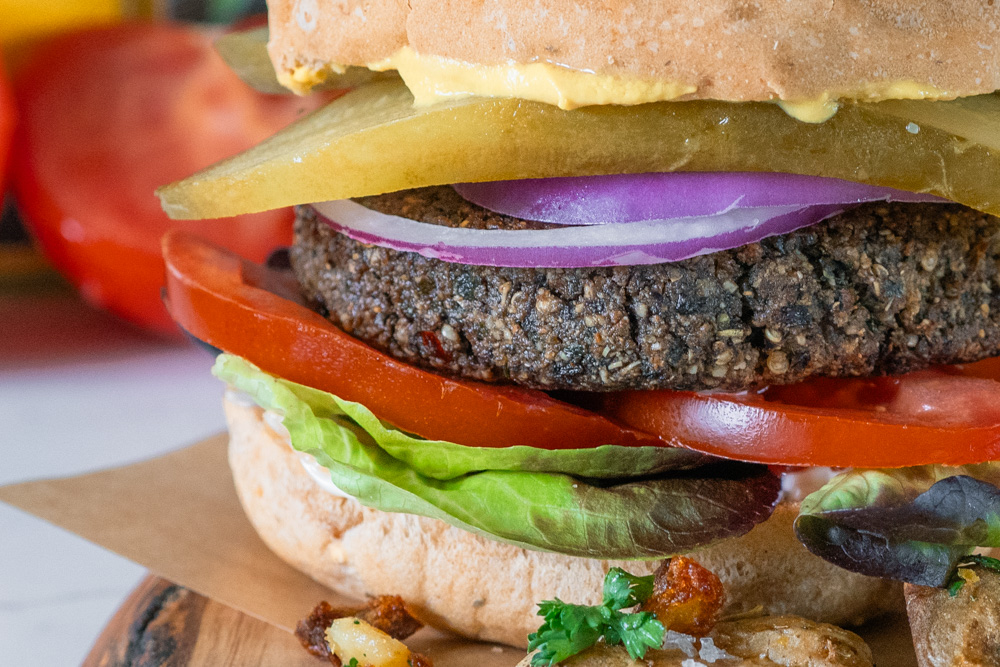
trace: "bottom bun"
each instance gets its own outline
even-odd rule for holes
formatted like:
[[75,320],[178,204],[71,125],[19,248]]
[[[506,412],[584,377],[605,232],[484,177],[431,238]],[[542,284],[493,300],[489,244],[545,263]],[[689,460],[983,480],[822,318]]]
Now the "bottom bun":
[[[286,436],[269,427],[262,409],[226,398],[226,413],[230,431],[229,458],[238,495],[253,525],[270,548],[285,561],[338,592],[355,598],[381,594],[401,594],[425,622],[469,637],[523,647],[540,622],[536,609],[538,601],[555,598],[578,604],[599,604],[603,578],[609,568],[617,565],[639,575],[653,573],[658,561],[604,561],[529,550],[479,537],[435,519],[375,510],[324,489],[305,471],[300,454],[291,449]],[[736,613],[762,606],[767,614],[791,614],[838,625],[859,624],[881,613],[904,608],[899,585],[850,573],[811,555],[796,539],[791,528],[798,507],[783,502],[770,519],[742,537],[730,539],[696,552],[695,559],[718,575],[726,586],[726,613]]]

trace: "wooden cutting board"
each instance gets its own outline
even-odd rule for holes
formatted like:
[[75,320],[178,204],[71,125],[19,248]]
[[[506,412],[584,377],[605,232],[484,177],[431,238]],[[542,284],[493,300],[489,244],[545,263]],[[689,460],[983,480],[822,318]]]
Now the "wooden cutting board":
[[306,652],[292,635],[265,622],[255,619],[158,577],[150,576],[137,587],[104,629],[84,663],[84,667],[217,667],[256,665],[262,666],[317,667],[324,663]]
[[[100,635],[82,667],[243,667],[250,665],[261,667],[320,667],[326,663],[307,653],[292,634],[263,621],[251,617],[159,577],[148,576],[131,594]],[[426,654],[435,656],[435,663],[447,667],[474,664],[484,667],[496,665],[515,665],[524,657],[524,652],[516,649],[465,641],[426,629],[417,634],[425,635],[415,648]],[[909,643],[900,640],[905,631],[903,618],[870,627],[865,637],[881,657],[876,663],[890,667],[904,667],[915,663]]]
[[[266,622],[256,619],[159,577],[148,576],[131,594],[102,632],[82,667],[283,667],[321,667],[326,663],[306,652],[292,634]],[[412,637],[411,647],[435,658],[435,664],[444,667],[463,667],[472,664],[482,667],[513,667],[525,656],[524,650],[472,642],[426,628]]]

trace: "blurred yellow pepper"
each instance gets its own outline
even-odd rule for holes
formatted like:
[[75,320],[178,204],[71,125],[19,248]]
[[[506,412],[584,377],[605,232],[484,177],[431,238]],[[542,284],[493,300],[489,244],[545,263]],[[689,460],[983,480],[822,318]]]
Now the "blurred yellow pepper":
[[130,17],[149,16],[156,0],[0,0],[0,43],[8,50],[15,51],[21,46],[45,35],[79,27],[109,23]]

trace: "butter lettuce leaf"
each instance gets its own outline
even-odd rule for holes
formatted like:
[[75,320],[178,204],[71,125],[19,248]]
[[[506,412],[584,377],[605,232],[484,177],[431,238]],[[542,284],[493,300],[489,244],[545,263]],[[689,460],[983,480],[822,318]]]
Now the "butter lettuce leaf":
[[[592,450],[550,451],[527,447],[469,448],[453,443],[423,440],[387,426],[361,405],[342,400],[333,395],[270,376],[239,357],[220,355],[213,372],[219,377],[250,396],[263,408],[280,412],[294,448],[308,453],[329,470],[333,484],[371,508],[435,517],[466,530],[523,547],[598,558],[659,558],[747,532],[770,515],[779,493],[779,480],[764,467],[727,462],[693,467],[706,459],[678,449],[606,447]],[[618,472],[623,479],[610,479],[604,466]]]
[[[232,355],[220,355],[213,370],[219,378],[251,395],[264,408],[287,412],[297,402],[318,418],[347,419],[363,430],[385,452],[425,476],[441,480],[453,479],[472,472],[486,471],[560,472],[583,478],[612,479],[656,474],[668,471],[693,469],[710,461],[711,457],[682,448],[604,446],[591,449],[567,450],[550,450],[524,446],[502,447],[470,447],[445,441],[426,440],[394,428],[382,422],[362,404],[344,400],[332,394],[275,378],[260,371],[248,361]],[[311,432],[310,438],[320,434]]]
[[811,552],[843,568],[863,574],[929,586],[944,586],[959,561],[978,547],[1000,547],[1000,463],[985,463],[958,467],[930,466],[882,470],[856,470],[842,473],[803,500],[795,526],[797,536]]

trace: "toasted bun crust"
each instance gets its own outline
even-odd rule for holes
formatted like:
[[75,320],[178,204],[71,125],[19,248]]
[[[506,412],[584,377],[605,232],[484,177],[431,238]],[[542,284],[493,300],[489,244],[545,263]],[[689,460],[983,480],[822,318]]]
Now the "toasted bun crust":
[[870,87],[906,81],[933,87],[954,97],[1000,90],[1000,3],[977,0],[764,0],[753,2],[726,0],[635,2],[616,0],[270,0],[271,55],[279,72],[290,72],[298,66],[321,68],[324,64],[363,65],[385,59],[405,45],[419,53],[486,65],[539,62],[631,78],[676,82],[698,87],[689,97],[740,101],[778,99],[798,101],[816,98],[826,92],[849,98]]
[[[598,604],[604,573],[616,564],[636,573],[653,573],[657,561],[607,562],[526,550],[476,536],[434,519],[370,510],[353,499],[336,496],[318,486],[302,467],[300,457],[264,422],[262,410],[226,401],[226,411],[230,432],[230,461],[238,494],[253,525],[271,549],[287,562],[335,590],[353,597],[389,593],[401,595],[431,624],[474,638],[525,647],[527,635],[541,622],[535,614],[536,602],[556,597],[572,603]],[[848,573],[808,553],[795,539],[790,525],[797,511],[791,506],[781,506],[771,519],[747,535],[698,552],[697,560],[720,576],[727,589],[727,612],[748,610],[762,604],[768,613],[798,615],[836,624],[856,624],[885,611],[902,609],[901,590],[897,585]]]

